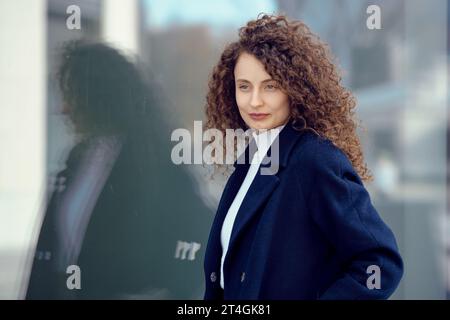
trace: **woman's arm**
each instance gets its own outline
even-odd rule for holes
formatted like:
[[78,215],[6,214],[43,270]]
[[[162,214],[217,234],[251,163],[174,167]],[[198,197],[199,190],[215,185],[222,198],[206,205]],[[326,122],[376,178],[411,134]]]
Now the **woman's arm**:
[[319,228],[335,248],[337,254],[345,267],[343,272],[335,282],[323,292],[319,299],[386,299],[394,292],[403,274],[403,265],[393,233],[380,217],[372,204],[368,193],[346,155],[339,149],[330,143],[320,142],[314,149],[309,160],[311,177],[311,186],[302,186],[307,193],[306,197],[308,208]]

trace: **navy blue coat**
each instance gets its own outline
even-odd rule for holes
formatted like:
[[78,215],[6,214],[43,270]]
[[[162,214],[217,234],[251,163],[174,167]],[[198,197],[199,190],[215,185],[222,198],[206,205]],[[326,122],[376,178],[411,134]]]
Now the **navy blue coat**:
[[[346,155],[329,140],[320,138],[310,131],[296,131],[289,123],[279,134],[279,171],[273,175],[262,175],[260,170],[252,183],[236,216],[224,265],[225,282],[223,291],[220,285],[220,267],[222,251],[220,239],[220,233],[225,216],[246,175],[249,164],[235,164],[235,170],[229,179],[223,192],[211,230],[205,255],[204,268],[206,281],[205,300],[226,300],[255,299],[266,300],[285,299],[289,300],[304,299],[386,299],[394,292],[403,274],[403,265],[393,233],[380,217],[371,202],[370,197],[361,180]],[[373,283],[373,265],[379,267],[380,289],[371,287],[367,283]]]

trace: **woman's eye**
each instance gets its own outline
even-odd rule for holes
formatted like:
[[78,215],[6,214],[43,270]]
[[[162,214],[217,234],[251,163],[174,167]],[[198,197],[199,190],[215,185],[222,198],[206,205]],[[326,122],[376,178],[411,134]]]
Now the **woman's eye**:
[[248,90],[248,85],[240,85],[239,88],[241,90]]
[[267,86],[266,84],[266,89],[269,90],[271,90],[272,91],[277,89],[277,86],[273,84],[268,84]]

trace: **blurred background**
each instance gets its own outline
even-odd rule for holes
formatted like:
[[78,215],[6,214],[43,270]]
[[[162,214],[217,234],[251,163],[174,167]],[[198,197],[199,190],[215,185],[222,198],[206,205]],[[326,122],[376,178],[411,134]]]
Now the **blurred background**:
[[[366,184],[378,212],[395,233],[405,265],[405,274],[392,299],[450,299],[450,227],[447,195],[449,152],[448,76],[450,9],[446,0],[314,0],[219,0],[215,1],[199,0],[0,0],[0,98],[0,299],[21,299],[25,297],[26,287],[50,189],[58,172],[62,170],[70,149],[76,144],[77,136],[63,112],[63,101],[56,76],[61,60],[61,48],[67,41],[81,39],[109,44],[138,65],[146,65],[141,70],[154,81],[165,102],[154,107],[164,120],[168,132],[176,128],[193,129],[195,119],[202,121],[209,74],[226,44],[237,39],[238,28],[261,13],[283,13],[293,19],[301,19],[329,45],[343,71],[343,81],[354,93],[358,102],[357,112],[365,130],[360,132],[368,165],[374,175],[374,182]],[[204,228],[211,223],[225,180],[205,177],[202,166],[185,166],[196,194],[203,204],[208,215],[199,217],[204,223],[193,223],[190,227],[204,237]],[[381,10],[381,29],[370,30],[366,25],[368,5],[378,5]],[[71,28],[68,20],[74,13],[67,9],[74,4],[80,9],[80,28]],[[164,138],[170,148],[173,144],[169,134]],[[201,289],[188,297],[199,297]],[[199,201],[192,197],[178,201]],[[165,232],[178,232],[176,228]]]

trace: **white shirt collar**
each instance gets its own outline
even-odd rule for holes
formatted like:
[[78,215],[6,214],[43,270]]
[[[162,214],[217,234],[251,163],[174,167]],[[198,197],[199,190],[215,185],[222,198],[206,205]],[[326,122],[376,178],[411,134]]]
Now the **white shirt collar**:
[[281,131],[285,126],[286,124],[279,126],[278,127],[267,130],[263,130],[259,131],[255,130],[252,133],[254,139],[258,149],[258,151],[263,152],[265,153],[269,148],[275,139]]
[[281,126],[267,130],[263,130],[259,131],[253,129],[252,134],[258,150],[253,150],[257,152],[255,152],[252,157],[251,164],[255,165],[259,165],[269,149],[272,144],[285,125],[281,125]]

